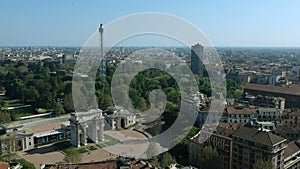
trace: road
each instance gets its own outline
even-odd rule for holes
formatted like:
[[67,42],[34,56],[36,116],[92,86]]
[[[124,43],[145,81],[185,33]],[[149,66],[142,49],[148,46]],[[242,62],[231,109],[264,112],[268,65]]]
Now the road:
[[25,128],[29,128],[33,127],[47,124],[51,123],[64,122],[68,121],[70,118],[70,114],[65,114],[67,115],[58,116],[60,117],[50,118],[43,118],[31,119],[20,121],[19,121]]

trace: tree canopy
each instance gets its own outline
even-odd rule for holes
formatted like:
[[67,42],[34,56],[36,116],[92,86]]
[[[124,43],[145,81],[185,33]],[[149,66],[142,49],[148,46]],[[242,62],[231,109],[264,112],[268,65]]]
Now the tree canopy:
[[70,163],[80,163],[82,158],[79,152],[74,148],[70,148],[66,150],[65,153],[66,153],[64,159],[65,162]]
[[217,169],[221,168],[222,164],[221,166],[222,161],[220,156],[217,151],[216,148],[212,148],[211,146],[206,146],[203,148],[203,152],[202,150],[200,160],[201,168],[204,169]]

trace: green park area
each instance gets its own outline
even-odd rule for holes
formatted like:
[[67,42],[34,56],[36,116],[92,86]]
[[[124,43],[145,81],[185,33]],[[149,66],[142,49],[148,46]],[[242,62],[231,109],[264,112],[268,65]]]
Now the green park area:
[[31,105],[23,105],[25,104],[21,101],[16,99],[8,99],[7,97],[3,96],[1,96],[0,99],[0,109],[2,113],[0,115],[0,123],[6,123],[12,121],[19,120],[21,116],[22,117],[34,115],[34,111]]
[[119,143],[120,141],[119,140],[108,135],[104,135],[104,142],[96,145],[97,147],[102,148],[109,146],[112,146]]
[[119,140],[108,135],[104,135],[104,142],[96,145],[97,147],[102,148],[109,146],[112,146],[119,143],[120,141]]
[[104,144],[108,146],[111,146],[119,143],[120,141],[119,140],[108,135],[104,135]]

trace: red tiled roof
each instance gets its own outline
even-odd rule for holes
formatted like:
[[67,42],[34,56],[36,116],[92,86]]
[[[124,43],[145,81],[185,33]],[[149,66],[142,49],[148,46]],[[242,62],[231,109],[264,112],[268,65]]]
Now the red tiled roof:
[[298,85],[293,85],[289,87],[272,86],[268,85],[264,85],[248,83],[244,87],[245,90],[254,90],[267,92],[276,93],[292,95],[295,95],[300,96],[300,86]]
[[248,115],[255,114],[256,110],[255,108],[251,108],[247,107],[243,108],[239,109],[241,108],[236,108],[233,106],[227,106],[225,110],[226,110],[228,114],[232,114],[235,115],[233,114],[240,115],[238,114]]

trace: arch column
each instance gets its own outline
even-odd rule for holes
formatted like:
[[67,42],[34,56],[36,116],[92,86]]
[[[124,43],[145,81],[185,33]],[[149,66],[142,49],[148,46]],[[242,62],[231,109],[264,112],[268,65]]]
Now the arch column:
[[98,140],[99,142],[103,142],[104,140],[104,119],[102,116],[99,120],[98,127],[99,128],[98,133]]
[[87,124],[82,124],[81,127],[82,125],[82,130],[81,134],[82,132],[81,139],[81,144],[85,146],[87,145],[87,129],[88,125]]

